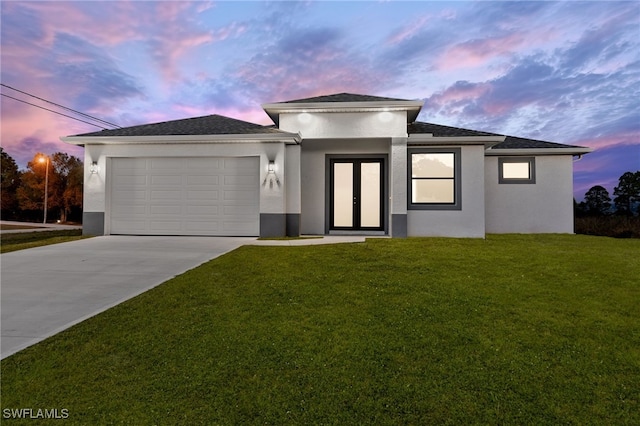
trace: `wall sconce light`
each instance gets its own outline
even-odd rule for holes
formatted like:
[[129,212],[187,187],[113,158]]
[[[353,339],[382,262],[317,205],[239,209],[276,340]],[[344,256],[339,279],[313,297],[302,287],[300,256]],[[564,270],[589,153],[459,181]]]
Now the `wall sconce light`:
[[274,180],[278,187],[279,185],[280,187],[280,181],[276,173],[276,169],[275,162],[274,160],[269,160],[267,170],[268,171],[266,176],[265,177],[263,182],[263,186],[267,186],[267,181],[269,181],[269,188],[273,188],[274,184]]
[[99,167],[97,163],[98,162],[94,162],[96,161],[92,162],[89,168],[90,173],[93,174],[97,174],[99,171]]

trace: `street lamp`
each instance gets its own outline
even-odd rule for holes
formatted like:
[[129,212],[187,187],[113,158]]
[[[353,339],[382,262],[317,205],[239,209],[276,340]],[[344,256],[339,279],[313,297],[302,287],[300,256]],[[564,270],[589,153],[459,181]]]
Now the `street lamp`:
[[45,183],[44,200],[44,215],[43,224],[46,224],[47,217],[48,197],[48,181],[49,161],[49,157],[45,155],[43,155],[37,160],[41,163],[46,163]]

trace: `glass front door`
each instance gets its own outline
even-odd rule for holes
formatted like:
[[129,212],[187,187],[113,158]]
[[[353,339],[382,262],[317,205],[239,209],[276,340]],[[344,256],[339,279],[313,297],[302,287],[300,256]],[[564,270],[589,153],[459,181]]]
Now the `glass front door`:
[[330,183],[331,187],[330,206],[330,229],[337,230],[383,230],[383,159],[332,159],[330,165]]

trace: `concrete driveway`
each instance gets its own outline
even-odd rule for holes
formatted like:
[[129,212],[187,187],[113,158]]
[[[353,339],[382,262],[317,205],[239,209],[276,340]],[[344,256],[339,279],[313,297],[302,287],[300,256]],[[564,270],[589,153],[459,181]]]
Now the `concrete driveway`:
[[181,237],[103,236],[89,239],[13,252],[0,255],[1,287],[1,326],[0,357],[4,358],[154,287],[173,277],[243,245],[253,242],[256,238],[244,237]]

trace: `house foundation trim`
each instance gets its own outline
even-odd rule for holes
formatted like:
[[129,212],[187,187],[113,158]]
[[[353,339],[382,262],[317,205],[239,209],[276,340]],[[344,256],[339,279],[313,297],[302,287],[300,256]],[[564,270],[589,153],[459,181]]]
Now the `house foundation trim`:
[[287,235],[287,215],[283,213],[260,213],[260,237],[282,237]]
[[286,237],[296,237],[300,236],[300,225],[301,223],[300,218],[300,214],[286,213]]
[[407,225],[407,214],[392,214],[391,217],[392,224],[391,225],[391,236],[394,238],[405,238],[408,236]]
[[104,235],[105,212],[83,212],[83,235],[90,235],[95,236]]

